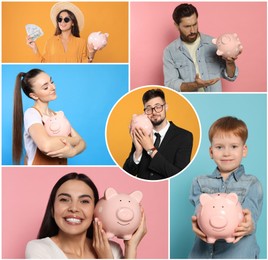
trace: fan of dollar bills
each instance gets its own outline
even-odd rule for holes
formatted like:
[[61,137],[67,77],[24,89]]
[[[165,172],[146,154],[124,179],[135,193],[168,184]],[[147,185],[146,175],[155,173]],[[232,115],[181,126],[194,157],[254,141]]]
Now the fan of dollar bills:
[[24,27],[26,27],[27,36],[28,34],[32,39],[32,41],[34,41],[40,37],[44,34],[42,30],[39,26],[32,24],[28,24]]

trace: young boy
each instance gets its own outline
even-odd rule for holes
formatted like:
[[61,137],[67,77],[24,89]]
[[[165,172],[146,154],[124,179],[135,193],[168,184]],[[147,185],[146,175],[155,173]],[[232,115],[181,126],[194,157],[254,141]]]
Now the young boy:
[[199,197],[201,193],[226,193],[235,192],[238,196],[243,209],[244,216],[244,220],[235,230],[234,235],[236,238],[233,243],[228,243],[223,240],[218,240],[213,244],[206,243],[206,236],[198,227],[196,215],[192,217],[192,228],[196,235],[194,245],[188,258],[252,258],[250,259],[258,258],[259,252],[259,247],[257,243],[255,234],[257,221],[261,213],[263,197],[262,186],[256,177],[251,175],[246,175],[243,165],[241,165],[242,158],[247,155],[247,150],[246,142],[248,134],[247,126],[243,121],[233,117],[223,117],[213,123],[209,130],[209,138],[211,145],[209,150],[211,158],[215,161],[217,167],[211,175],[196,177],[192,183],[190,200],[197,210],[199,203]]

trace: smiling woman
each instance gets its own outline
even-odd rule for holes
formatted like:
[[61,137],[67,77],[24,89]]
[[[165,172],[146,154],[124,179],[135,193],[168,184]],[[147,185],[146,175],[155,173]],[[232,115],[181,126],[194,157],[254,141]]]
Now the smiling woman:
[[[50,76],[40,69],[33,69],[25,73],[22,72],[17,75],[16,79],[14,95],[13,122],[13,144],[12,148],[13,162],[17,164],[20,162],[23,148],[22,149],[23,137],[26,153],[24,163],[28,165],[63,165],[67,164],[67,158],[73,157],[81,152],[85,149],[86,145],[84,141],[78,133],[71,127],[69,122],[64,116],[63,111],[55,112],[48,108],[49,102],[57,98],[55,85]],[[24,114],[24,124],[23,121],[23,108],[21,90],[23,91],[26,96],[34,100],[34,104],[33,107],[27,109]],[[23,124],[24,126],[24,135],[22,135]]]
[[[94,183],[85,174],[69,173],[59,179],[52,189],[44,217],[38,235],[38,239],[28,242],[26,249],[26,258],[34,258],[38,259],[51,258],[60,258],[64,259],[69,258],[122,258],[122,250],[119,244],[108,240],[105,232],[103,231],[101,222],[97,220],[93,221],[94,208],[99,199],[98,191]],[[146,226],[144,216],[143,217],[140,226],[134,234],[132,239],[125,243],[125,258],[135,258],[138,244],[142,239],[146,232]]]

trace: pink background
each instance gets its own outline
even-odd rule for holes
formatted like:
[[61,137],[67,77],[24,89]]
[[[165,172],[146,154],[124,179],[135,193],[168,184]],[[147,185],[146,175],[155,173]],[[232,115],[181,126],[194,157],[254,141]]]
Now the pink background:
[[[239,75],[236,81],[233,83],[223,80],[223,91],[242,92],[263,92],[267,90],[266,67],[267,46],[266,21],[266,2],[194,2],[193,5],[197,8],[199,15],[198,21],[200,32],[216,37],[224,33],[231,32],[236,32],[239,36],[244,48],[243,52],[236,62],[239,68]],[[164,49],[167,45],[178,37],[179,33],[175,27],[172,17],[173,10],[180,2],[138,2],[130,4],[131,20],[130,28],[131,38],[130,80],[132,89],[141,86],[153,84],[164,85],[163,72],[163,65],[162,58]]]
[[28,168],[19,167],[5,168],[1,171],[3,175],[2,182],[3,191],[2,200],[2,258],[24,258],[24,254],[26,243],[31,240],[36,238],[43,216],[51,190],[58,179],[65,174],[72,172],[85,173],[91,178],[98,188],[101,198],[105,189],[109,187],[112,187],[123,193],[129,193],[135,190],[141,190],[144,196],[142,202],[146,216],[148,233],[141,242],[138,249],[138,258],[168,258],[168,184],[166,181],[162,182],[151,183],[144,181],[138,180],[127,175],[117,167],[70,167],[66,168],[40,167],[26,167]]

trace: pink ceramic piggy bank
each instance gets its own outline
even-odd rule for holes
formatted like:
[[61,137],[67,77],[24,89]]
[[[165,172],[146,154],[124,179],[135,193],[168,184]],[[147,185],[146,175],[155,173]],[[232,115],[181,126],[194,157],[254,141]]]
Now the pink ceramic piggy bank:
[[134,114],[132,117],[131,123],[130,126],[130,132],[134,131],[135,128],[140,128],[144,130],[145,134],[149,135],[151,134],[153,130],[153,126],[151,122],[145,114],[139,114],[141,115]]
[[65,116],[64,115],[63,111],[60,111],[55,114],[55,115],[50,117],[45,115],[42,116],[42,120],[44,124],[44,126],[49,136],[68,136],[71,132],[71,126],[69,122]]
[[141,221],[141,213],[140,204],[139,204],[142,199],[143,194],[139,191],[135,191],[130,194],[119,194],[116,190],[112,188],[107,188],[104,194],[104,197],[99,200],[95,208],[94,214],[101,222],[109,240],[115,236],[121,238],[125,240],[129,240],[138,227]]
[[222,56],[226,58],[237,58],[238,55],[241,54],[243,48],[237,34],[235,33],[229,33],[221,35],[218,38],[214,38],[211,42],[217,45],[217,50],[216,54],[220,56]]
[[99,50],[103,48],[107,45],[107,40],[109,35],[108,33],[94,32],[90,34],[88,38],[88,43],[93,45],[93,46],[95,50]]
[[200,228],[207,236],[207,243],[214,243],[218,239],[225,239],[229,243],[234,242],[235,238],[233,234],[238,225],[242,222],[243,218],[242,208],[238,200],[238,196],[234,193],[225,194],[227,193],[205,194],[205,193],[200,195],[200,206],[197,212],[197,221]]

